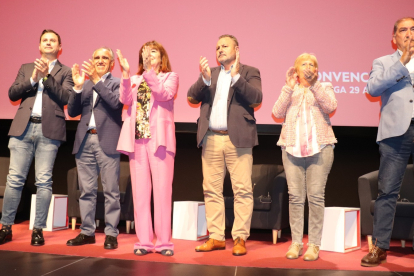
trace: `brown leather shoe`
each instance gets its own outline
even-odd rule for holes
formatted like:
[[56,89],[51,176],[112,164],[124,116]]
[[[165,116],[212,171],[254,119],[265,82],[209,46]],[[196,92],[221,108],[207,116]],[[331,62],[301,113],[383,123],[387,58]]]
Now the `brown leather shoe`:
[[210,238],[202,245],[196,247],[195,250],[197,252],[207,252],[215,250],[224,250],[225,248],[225,241],[221,241]]
[[369,267],[373,267],[377,266],[382,263],[384,263],[386,262],[387,254],[385,250],[383,250],[375,245],[373,245],[371,251],[361,259],[361,266]]
[[245,245],[245,241],[239,237],[238,237],[234,240],[233,255],[238,256],[245,255],[247,252]]

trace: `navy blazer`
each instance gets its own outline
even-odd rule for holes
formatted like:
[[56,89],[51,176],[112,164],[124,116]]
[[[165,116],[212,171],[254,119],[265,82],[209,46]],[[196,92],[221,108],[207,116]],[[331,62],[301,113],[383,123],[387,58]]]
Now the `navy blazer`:
[[[73,86],[73,82],[71,69],[57,61],[47,80],[43,83],[44,87],[42,98],[42,132],[45,137],[56,140],[66,141],[66,128],[65,115],[63,109],[68,102],[69,96]],[[21,136],[25,130],[29,121],[37,93],[38,83],[33,87],[30,80],[34,69],[34,63],[31,63],[22,65],[14,82],[9,90],[9,97],[11,101],[15,101],[22,100],[10,128],[8,135],[13,136]]]
[[[251,148],[258,144],[256,121],[254,115],[254,107],[259,105],[262,101],[261,81],[259,69],[249,66],[240,64],[239,73],[240,77],[236,83],[229,88],[227,111],[228,112],[227,121],[228,134],[234,146],[240,148]],[[200,116],[198,120],[197,143],[198,147],[202,146],[203,139],[207,132],[209,127],[209,121],[217,85],[218,77],[222,66],[211,68],[211,86],[205,85],[201,73],[196,83],[192,85],[188,91],[187,95],[190,102],[195,103],[201,102],[200,111]]]
[[[100,81],[95,84],[89,80],[85,81],[82,92],[78,93],[72,90],[68,104],[68,113],[71,117],[82,116],[78,125],[72,154],[77,153],[87,132],[93,109],[99,143],[103,151],[107,154],[119,154],[116,149],[122,125],[122,111],[123,105],[119,100],[119,94],[120,78],[115,78],[110,73],[104,82]],[[92,106],[93,102],[93,89],[98,93],[94,106]]]

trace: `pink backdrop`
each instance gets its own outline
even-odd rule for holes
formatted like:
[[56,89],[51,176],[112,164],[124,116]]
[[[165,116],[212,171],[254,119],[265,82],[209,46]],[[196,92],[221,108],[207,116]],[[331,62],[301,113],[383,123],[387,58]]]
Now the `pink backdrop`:
[[[0,10],[0,47],[1,51],[0,84],[0,118],[13,118],[18,105],[8,100],[7,91],[13,82],[22,63],[29,63],[39,56],[38,45],[40,32],[47,27],[61,34],[63,50],[59,60],[67,66],[89,59],[94,49],[101,46],[108,46],[114,49],[121,49],[131,65],[133,73],[137,71],[138,51],[143,42],[154,39],[162,43],[168,52],[174,70],[180,77],[179,93],[175,101],[175,122],[195,122],[198,117],[199,109],[190,105],[186,99],[187,90],[196,80],[199,74],[198,63],[200,55],[207,56],[211,66],[215,66],[215,47],[219,34],[230,33],[237,37],[240,44],[241,62],[259,68],[261,72],[263,93],[263,103],[256,111],[257,123],[262,124],[281,124],[271,116],[271,109],[279,94],[284,82],[286,70],[291,66],[298,55],[304,52],[315,53],[318,59],[321,80],[332,81],[337,91],[338,108],[331,120],[334,125],[357,126],[378,126],[380,98],[373,98],[364,92],[372,62],[375,58],[395,52],[392,43],[392,28],[396,19],[410,15],[414,9],[414,0],[389,1],[385,0],[343,1],[332,0],[292,1],[283,0],[253,1],[242,0],[180,1],[109,1],[105,0],[27,1],[3,1]],[[113,75],[120,77],[121,73],[117,62]]]

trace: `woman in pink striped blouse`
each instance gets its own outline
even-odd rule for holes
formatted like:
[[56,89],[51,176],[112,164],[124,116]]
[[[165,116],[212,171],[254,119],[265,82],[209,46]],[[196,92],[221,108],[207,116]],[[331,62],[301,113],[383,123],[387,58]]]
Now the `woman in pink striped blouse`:
[[309,209],[308,246],[303,260],[313,261],[318,259],[323,225],[325,198],[325,187],[328,175],[331,169],[334,157],[333,151],[334,145],[337,141],[334,135],[330,121],[329,116],[337,107],[334,91],[331,83],[319,83],[318,78],[318,63],[316,57],[311,54],[303,53],[295,61],[294,67],[289,68],[286,75],[286,83],[283,87],[281,93],[272,110],[273,114],[276,118],[284,118],[281,135],[277,145],[282,147],[282,158],[288,184],[289,198],[289,212],[292,237],[292,243],[286,255],[287,259],[295,259],[302,255],[303,243],[304,208],[306,195],[308,199]]

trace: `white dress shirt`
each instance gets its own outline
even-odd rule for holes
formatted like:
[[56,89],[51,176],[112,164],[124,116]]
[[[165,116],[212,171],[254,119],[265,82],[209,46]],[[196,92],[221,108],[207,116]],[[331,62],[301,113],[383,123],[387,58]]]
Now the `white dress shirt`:
[[[408,70],[409,71],[412,82],[414,85],[414,56],[411,56],[411,59],[405,66]],[[398,49],[398,51],[402,57],[403,52],[402,51]],[[413,104],[413,109],[412,118],[414,118],[414,106]]]
[[[94,115],[93,108],[95,104],[97,96],[98,96],[97,92],[93,89],[93,97],[92,110],[92,114],[89,122],[88,129],[88,130],[97,128],[96,127],[96,125]],[[102,76],[100,80],[100,81],[104,82],[108,76],[110,72],[108,72]],[[80,93],[84,90],[83,89],[79,90],[77,90],[73,88],[73,89],[76,93]]]
[[[34,104],[32,109],[31,116],[32,117],[41,117],[42,115],[42,96],[44,88],[43,82],[43,78],[38,81],[38,87],[36,96]],[[57,59],[56,59],[49,64],[49,68],[48,72],[50,75],[50,73],[53,69],[57,61]],[[34,87],[36,84],[32,78],[30,78],[31,84]]]
[[[240,77],[240,73],[231,78],[231,70],[233,68],[233,64],[230,69],[230,70],[226,71],[223,65],[221,65],[221,69],[218,77],[216,91],[209,122],[209,128],[213,130],[220,130],[227,131],[227,103],[229,90],[230,86],[234,85]],[[209,86],[211,85],[211,80],[207,82],[203,76],[203,80],[206,85]]]

